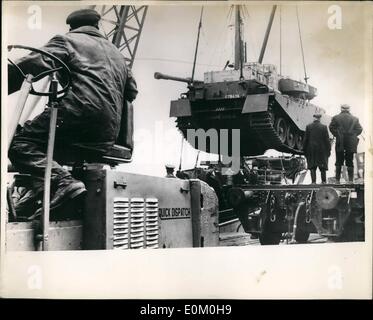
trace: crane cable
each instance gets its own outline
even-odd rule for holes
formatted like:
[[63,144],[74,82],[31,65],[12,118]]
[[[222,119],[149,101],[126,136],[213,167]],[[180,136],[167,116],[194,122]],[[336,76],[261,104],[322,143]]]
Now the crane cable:
[[197,56],[199,43],[200,33],[202,25],[203,5],[201,9],[199,24],[198,27],[198,33],[197,38],[195,51],[193,63],[193,66],[191,79],[191,83],[193,83],[194,79],[195,69]]
[[304,53],[302,38],[301,33],[300,21],[299,19],[298,6],[296,6],[296,12],[298,27],[300,43],[301,49],[302,57],[304,72],[304,79],[306,83],[309,78],[307,75],[306,68]]
[[243,47],[242,32],[242,25],[241,10],[241,6],[238,6],[238,23],[239,25],[238,29],[239,35],[239,45],[240,63],[240,81],[242,81],[244,80],[243,71],[243,50],[242,45]]
[[[225,25],[223,25],[223,26],[218,32],[219,35],[217,39],[219,39],[218,40],[215,45],[212,52],[210,61],[215,61],[213,60],[217,57],[217,61],[220,61],[220,59],[223,51],[225,54],[226,50],[224,49],[219,51],[219,56],[217,56],[217,52],[218,45],[220,45],[222,43],[226,43],[229,35],[227,32],[227,29]],[[226,16],[226,25],[230,26],[229,25],[230,19],[233,8],[231,5],[227,15]],[[230,61],[228,60],[224,69],[223,70],[229,65]],[[221,67],[221,65],[220,65],[216,67]],[[224,38],[224,41],[221,40]]]
[[179,167],[179,171],[181,171],[182,167],[182,162],[183,152],[184,138],[182,135],[181,139],[182,137],[181,144],[180,158]]
[[280,76],[282,73],[282,15],[281,6],[279,6],[279,30],[280,36],[279,34],[280,42],[279,40],[280,44],[280,68],[279,72],[280,70]]

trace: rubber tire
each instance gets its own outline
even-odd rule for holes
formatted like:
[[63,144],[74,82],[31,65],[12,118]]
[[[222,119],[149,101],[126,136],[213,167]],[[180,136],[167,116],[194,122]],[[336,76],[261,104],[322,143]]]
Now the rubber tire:
[[307,243],[310,235],[310,232],[307,232],[300,229],[297,229],[295,234],[295,238],[296,242],[304,244],[305,243]]
[[273,232],[270,227],[271,224],[268,220],[264,225],[262,231],[259,235],[259,240],[261,245],[278,245],[280,242],[282,238],[282,233],[280,232]]
[[297,226],[298,226],[296,230],[295,235],[294,237],[297,243],[303,243],[301,244],[307,243],[310,235],[310,232],[306,231],[304,231],[304,228],[301,228],[306,226],[306,220],[305,222],[306,216],[306,211],[304,205],[302,209],[299,213],[297,221]]

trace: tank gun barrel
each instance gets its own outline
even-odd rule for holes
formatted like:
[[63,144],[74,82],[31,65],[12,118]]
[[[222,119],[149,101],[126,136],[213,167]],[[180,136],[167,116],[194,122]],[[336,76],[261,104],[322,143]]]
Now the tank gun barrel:
[[163,74],[159,72],[155,72],[154,74],[154,78],[156,79],[171,80],[180,82],[184,82],[189,84],[196,83],[202,83],[202,81],[195,80],[191,81],[193,80],[190,78],[185,78],[179,77]]

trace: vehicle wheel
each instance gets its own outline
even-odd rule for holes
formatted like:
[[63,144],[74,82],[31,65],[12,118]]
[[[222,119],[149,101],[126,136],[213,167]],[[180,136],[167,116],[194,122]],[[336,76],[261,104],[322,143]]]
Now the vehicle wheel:
[[306,212],[305,206],[301,207],[301,208],[296,221],[297,226],[294,237],[297,243],[307,243],[308,240],[311,232],[307,231]]
[[308,240],[310,235],[310,232],[307,232],[300,229],[297,229],[295,235],[295,240],[299,243],[307,243]]
[[259,236],[259,240],[261,245],[278,245],[280,242],[282,237],[282,233],[267,231],[263,231]]
[[303,134],[299,133],[298,132],[295,136],[295,146],[297,150],[302,150],[303,148]]
[[287,136],[287,127],[288,127],[286,122],[284,118],[280,117],[276,119],[275,124],[275,128],[276,132],[278,135],[282,143],[285,143]]
[[287,144],[290,148],[294,148],[296,144],[296,134],[294,129],[290,124],[287,130],[286,138],[286,142]]

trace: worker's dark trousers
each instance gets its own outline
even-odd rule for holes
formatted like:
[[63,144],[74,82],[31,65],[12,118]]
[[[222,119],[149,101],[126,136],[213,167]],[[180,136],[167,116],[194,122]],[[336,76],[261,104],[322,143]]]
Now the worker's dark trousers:
[[336,164],[335,162],[336,167],[339,167],[344,165],[344,162],[347,167],[353,167],[353,157],[354,153],[346,151],[342,151],[340,152],[336,152]]
[[[311,181],[312,183],[316,183],[316,173],[317,167],[315,168],[310,168],[311,177]],[[322,168],[319,168],[321,175],[321,177],[322,183],[326,183],[326,169]]]
[[340,152],[336,152],[336,164],[335,162],[336,168],[336,180],[339,184],[341,172],[341,169],[344,164],[347,166],[349,181],[353,182],[354,169],[353,158],[354,152],[342,151]]
[[[43,190],[44,176],[47,163],[46,157],[48,140],[50,114],[50,110],[47,109],[33,120],[26,122],[23,128],[18,128],[9,149],[8,156],[13,165],[18,172],[32,175],[32,188],[37,192]],[[55,161],[53,161],[52,166],[51,179],[52,187],[57,184],[60,180],[71,176],[71,174]],[[61,145],[68,144],[64,137],[68,139],[69,134],[65,132],[59,132],[57,129],[56,136],[55,145],[57,148]],[[63,122],[63,117],[59,115],[57,123],[60,124]],[[58,157],[54,156],[54,160],[58,161]]]

